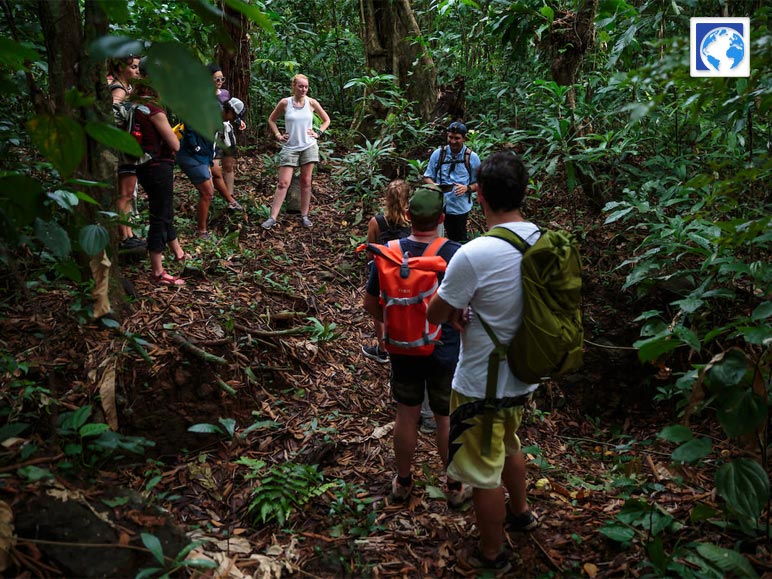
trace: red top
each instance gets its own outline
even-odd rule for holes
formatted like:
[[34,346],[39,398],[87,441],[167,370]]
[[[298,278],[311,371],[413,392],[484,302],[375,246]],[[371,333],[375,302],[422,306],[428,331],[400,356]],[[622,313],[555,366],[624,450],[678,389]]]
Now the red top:
[[152,156],[154,161],[174,161],[175,156],[174,152],[168,145],[151,121],[151,117],[161,113],[165,114],[165,110],[149,102],[141,103],[150,110],[149,116],[137,108],[136,114],[136,118],[142,133],[141,146],[143,150]]

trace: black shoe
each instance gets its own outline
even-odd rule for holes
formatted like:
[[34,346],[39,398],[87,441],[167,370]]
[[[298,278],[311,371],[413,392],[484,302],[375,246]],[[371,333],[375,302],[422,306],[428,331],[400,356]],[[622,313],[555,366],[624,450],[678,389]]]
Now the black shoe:
[[482,555],[478,547],[473,555],[468,558],[467,562],[472,569],[479,571],[491,573],[495,576],[500,576],[509,571],[512,567],[504,552],[500,553],[495,559],[489,559]]
[[509,510],[507,513],[506,522],[510,531],[519,532],[530,532],[538,526],[539,522],[535,514],[532,511],[528,510],[515,516]]
[[128,250],[146,247],[146,240],[133,236],[132,237],[128,237],[122,240],[119,245],[119,250]]
[[364,356],[373,360],[379,363],[384,364],[389,361],[389,357],[387,352],[378,346],[362,346],[362,352]]

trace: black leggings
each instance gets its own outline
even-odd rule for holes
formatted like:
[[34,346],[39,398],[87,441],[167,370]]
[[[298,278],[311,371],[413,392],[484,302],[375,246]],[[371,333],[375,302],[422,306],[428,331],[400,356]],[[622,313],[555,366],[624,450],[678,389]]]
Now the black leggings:
[[168,242],[175,240],[177,236],[173,223],[174,210],[173,203],[173,163],[165,161],[152,161],[150,164],[137,166],[137,174],[138,180],[148,196],[149,214],[149,229],[147,237],[147,246],[149,251],[156,252],[163,252]]

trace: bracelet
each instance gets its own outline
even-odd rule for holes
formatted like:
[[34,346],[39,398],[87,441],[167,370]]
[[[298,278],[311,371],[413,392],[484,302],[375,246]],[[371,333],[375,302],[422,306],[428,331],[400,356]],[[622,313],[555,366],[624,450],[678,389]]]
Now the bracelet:
[[320,139],[324,136],[325,132],[323,130],[319,130],[318,133],[318,137],[316,138]]

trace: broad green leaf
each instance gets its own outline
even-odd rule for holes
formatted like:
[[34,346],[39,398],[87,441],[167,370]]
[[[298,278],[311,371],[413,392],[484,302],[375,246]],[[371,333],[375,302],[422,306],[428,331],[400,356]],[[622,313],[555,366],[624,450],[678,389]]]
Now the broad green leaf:
[[734,388],[716,398],[715,404],[719,407],[717,414],[721,425],[728,436],[733,437],[738,437],[744,434],[753,432],[767,420],[767,406],[764,400],[750,389]]
[[131,134],[124,130],[119,129],[111,124],[94,122],[86,123],[85,129],[87,134],[93,139],[110,148],[138,157],[142,156],[143,152],[138,142]]
[[671,302],[675,305],[679,307],[685,313],[689,314],[694,312],[704,305],[704,300],[696,298],[687,298]]
[[541,15],[545,17],[549,22],[553,22],[554,20],[554,10],[550,7],[546,5],[542,7],[540,11]]
[[20,476],[31,482],[35,482],[41,480],[54,478],[54,476],[50,470],[30,465],[19,468],[17,472]]
[[212,139],[217,131],[222,128],[222,118],[219,105],[215,97],[210,74],[207,68],[184,47],[180,44],[172,42],[155,43],[147,52],[147,65],[149,82],[159,93],[162,101],[179,116],[179,118],[206,138]]
[[747,559],[738,552],[720,547],[713,544],[701,543],[697,545],[697,552],[703,557],[724,572],[733,576],[745,578],[757,578],[757,574]]
[[146,548],[150,551],[157,561],[162,565],[164,564],[164,560],[163,549],[160,540],[154,535],[147,533],[141,533],[141,539]]
[[23,70],[27,68],[25,61],[33,62],[39,59],[37,52],[31,48],[26,47],[6,37],[0,37],[0,64],[14,70]]
[[709,438],[693,439],[680,446],[672,453],[671,457],[674,462],[681,463],[693,463],[707,456],[712,451],[712,444]]
[[[21,228],[32,223],[41,210],[40,201],[43,191],[39,181],[20,174],[10,174],[0,178],[0,215],[4,215],[16,228]],[[9,232],[3,232],[6,236]]]
[[85,138],[83,129],[76,121],[69,117],[65,116],[38,115],[27,121],[27,128],[34,144],[45,158],[50,161],[64,178],[68,178],[80,164],[85,154]]
[[[112,35],[101,37],[94,41],[89,48],[91,57],[95,59],[102,60],[112,57],[127,57],[131,55],[140,55],[144,53],[144,47],[143,42],[123,36]],[[108,4],[112,2],[104,2]]]
[[257,8],[241,0],[223,0],[224,4],[242,13],[264,30],[272,34],[274,33],[273,25],[268,15]]
[[109,245],[109,233],[106,228],[98,224],[91,224],[81,228],[79,235],[79,243],[84,252],[91,256],[100,254]]
[[655,360],[664,354],[673,350],[681,345],[681,341],[676,339],[671,335],[661,335],[637,341],[632,345],[638,349],[638,356],[641,361],[648,361]]
[[110,429],[108,425],[104,423],[89,423],[80,428],[79,434],[82,437],[96,436]]
[[772,301],[766,301],[755,308],[751,316],[751,321],[759,321],[764,320],[772,316]]
[[445,493],[438,487],[434,485],[426,485],[425,489],[429,498],[432,499],[445,499],[446,497]]
[[75,193],[65,190],[56,190],[47,194],[48,198],[56,202],[61,207],[66,210],[71,212],[73,208],[77,206],[80,201]]
[[762,345],[767,343],[772,337],[772,326],[769,324],[761,324],[763,325],[752,327],[754,326],[741,326],[737,328],[739,333],[747,343],[757,345]]
[[71,243],[68,234],[59,224],[54,221],[44,221],[38,218],[34,224],[35,235],[56,258],[60,259],[64,259],[69,256],[71,249]]
[[611,522],[607,522],[604,526],[599,529],[601,534],[602,534],[608,538],[617,542],[624,543],[631,541],[635,536],[635,531],[631,528],[624,525]]
[[691,522],[699,522],[713,518],[720,515],[720,511],[702,503],[698,503],[691,509],[689,518]]
[[731,509],[754,521],[759,517],[770,496],[770,485],[768,475],[758,463],[748,458],[740,458],[723,465],[717,470],[715,478],[717,492],[727,503]]
[[747,358],[741,350],[734,348],[719,355],[706,371],[706,382],[711,389],[722,389],[737,385],[742,381],[749,369],[749,363]]
[[89,404],[67,413],[62,416],[61,421],[61,428],[66,430],[77,431],[86,423],[93,409],[91,405]]
[[236,423],[235,419],[231,418],[220,418],[218,421],[222,426],[227,433],[232,437],[235,433]]
[[75,261],[71,259],[64,261],[60,261],[56,263],[55,268],[58,273],[64,277],[78,283],[82,282],[82,277],[81,270]]
[[681,425],[671,425],[662,429],[658,435],[658,437],[671,442],[680,443],[694,439],[692,432],[688,427]]

